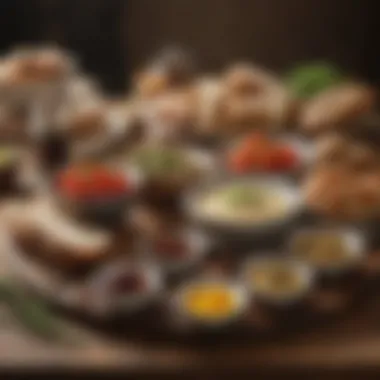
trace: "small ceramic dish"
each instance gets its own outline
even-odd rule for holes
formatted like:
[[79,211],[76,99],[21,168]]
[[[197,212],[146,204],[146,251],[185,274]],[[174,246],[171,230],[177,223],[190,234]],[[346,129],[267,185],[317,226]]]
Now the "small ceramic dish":
[[[82,219],[99,224],[106,225],[111,225],[125,220],[125,213],[134,200],[139,188],[139,179],[131,173],[127,175],[124,171],[104,165],[98,167],[95,164],[94,169],[104,170],[104,175],[95,175],[91,179],[91,168],[87,178],[85,172],[82,178],[77,177],[77,181],[73,181],[64,183],[65,170],[59,175],[55,185],[61,205],[71,211],[72,214]],[[106,187],[108,173],[110,180],[116,179],[117,183],[113,181],[108,183],[119,187],[114,191],[108,191]],[[82,186],[88,186],[89,193],[75,194],[75,190],[84,191]]]
[[92,307],[101,315],[110,315],[129,313],[135,312],[145,308],[157,300],[163,287],[161,274],[157,267],[150,263],[138,262],[130,262],[124,259],[115,261],[101,268],[92,275],[88,282],[89,295],[91,299]]
[[170,231],[165,235],[150,239],[146,244],[147,254],[168,274],[173,274],[181,272],[194,266],[204,258],[210,250],[211,242],[201,231],[188,228],[183,228],[176,231]]
[[[222,158],[222,169],[227,172],[236,175],[269,174],[278,174],[287,175],[300,173],[303,169],[308,167],[315,159],[315,150],[312,144],[304,138],[296,135],[287,134],[276,136],[267,135],[254,132],[227,145]],[[254,145],[249,153],[252,160],[250,169],[249,166],[248,158],[239,153],[245,151],[244,143],[249,144],[249,139],[256,139],[251,143],[256,145],[260,152],[255,152]],[[269,148],[272,149],[272,153],[265,152],[261,152],[260,149],[264,149],[265,144],[270,144]],[[265,139],[261,144],[258,139]],[[239,146],[241,147],[240,151],[236,151]]]
[[206,152],[190,148],[185,148],[181,149],[172,146],[152,145],[139,147],[129,153],[126,166],[127,170],[137,173],[141,181],[141,192],[142,198],[151,201],[160,203],[167,200],[172,201],[178,200],[184,191],[198,183],[202,178],[213,174],[214,164],[213,158]]
[[308,265],[288,257],[264,256],[265,255],[251,258],[245,263],[242,274],[244,282],[252,294],[254,294],[255,298],[269,304],[277,306],[287,306],[292,305],[302,300],[313,287],[315,278],[314,272]]
[[294,257],[306,263],[315,269],[319,273],[330,275],[341,274],[356,268],[365,255],[367,242],[364,234],[355,228],[343,227],[315,227],[302,229],[296,232],[291,238],[288,244],[289,253]]
[[248,294],[244,286],[236,282],[228,280],[213,278],[203,278],[205,279],[194,280],[184,285],[178,289],[174,297],[174,311],[178,317],[182,318],[191,324],[199,327],[216,328],[225,326],[237,321],[241,318],[247,310],[250,302]]

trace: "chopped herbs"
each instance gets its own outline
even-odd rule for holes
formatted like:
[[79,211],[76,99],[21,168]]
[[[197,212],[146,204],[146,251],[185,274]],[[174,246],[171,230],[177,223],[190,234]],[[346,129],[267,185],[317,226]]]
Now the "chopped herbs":
[[187,173],[191,168],[189,163],[184,154],[179,151],[172,149],[162,149],[145,148],[147,149],[142,149],[136,153],[134,160],[141,170],[148,175],[182,175]]
[[263,192],[259,189],[252,188],[251,186],[245,186],[240,184],[233,187],[227,189],[226,194],[226,199],[229,205],[235,208],[253,207],[262,205],[264,197],[263,196]]
[[62,325],[59,321],[46,306],[43,302],[27,294],[22,288],[15,284],[4,280],[0,281],[0,303],[3,303],[9,306],[13,315],[21,325],[34,334],[42,339],[54,341],[61,340],[65,340],[65,332]]
[[297,67],[288,74],[286,80],[291,91],[300,99],[306,99],[316,95],[322,91],[340,83],[344,81],[344,76],[339,69],[330,63],[322,62],[317,62]]
[[10,148],[2,147],[0,149],[0,166],[4,166],[8,165],[12,163],[16,157],[15,151]]

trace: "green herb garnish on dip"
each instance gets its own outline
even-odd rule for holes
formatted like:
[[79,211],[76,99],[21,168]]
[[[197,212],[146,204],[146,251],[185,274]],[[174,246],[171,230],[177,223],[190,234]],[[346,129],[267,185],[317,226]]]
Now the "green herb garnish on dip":
[[182,152],[173,148],[163,147],[146,147],[136,151],[134,156],[133,161],[138,167],[141,170],[147,175],[157,177],[163,176],[164,177],[171,176],[169,177],[186,176],[193,168],[186,155]]
[[11,165],[15,161],[16,157],[15,151],[11,148],[7,147],[0,147],[0,167],[5,167]]
[[327,89],[343,82],[345,78],[342,72],[333,64],[326,62],[315,62],[299,66],[290,71],[286,77],[286,82],[288,87],[297,98],[303,99],[307,99],[312,97]]
[[198,202],[195,206],[199,214],[209,219],[220,221],[243,223],[258,223],[282,217],[286,211],[286,204],[280,191],[275,188],[263,185],[252,183],[235,183],[217,187],[201,196]]
[[226,190],[226,200],[229,205],[234,208],[256,207],[254,206],[260,207],[265,200],[262,189],[258,188],[253,188],[252,186],[248,186],[240,184],[239,185],[235,185],[230,188]]

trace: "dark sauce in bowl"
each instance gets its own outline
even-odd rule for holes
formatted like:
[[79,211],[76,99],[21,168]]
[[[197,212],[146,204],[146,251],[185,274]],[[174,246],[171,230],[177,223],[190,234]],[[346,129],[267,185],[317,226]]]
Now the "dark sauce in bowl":
[[131,272],[133,273],[127,273],[117,276],[110,284],[110,291],[112,295],[130,295],[142,293],[143,291],[147,289],[147,285],[145,277],[141,274],[136,272],[137,273]]

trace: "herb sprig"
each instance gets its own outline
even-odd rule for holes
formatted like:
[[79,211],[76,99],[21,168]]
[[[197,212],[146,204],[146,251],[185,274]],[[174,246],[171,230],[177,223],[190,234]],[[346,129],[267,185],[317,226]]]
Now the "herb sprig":
[[67,335],[63,325],[55,315],[46,305],[44,302],[37,298],[30,295],[19,285],[7,280],[0,280],[0,304],[6,305],[10,310],[12,314],[23,327],[36,336],[47,341],[67,341]]
[[308,99],[329,88],[339,84],[345,80],[345,76],[337,66],[327,62],[312,62],[312,63],[300,65],[291,70],[286,76],[285,80],[289,88],[296,97],[300,99]]

